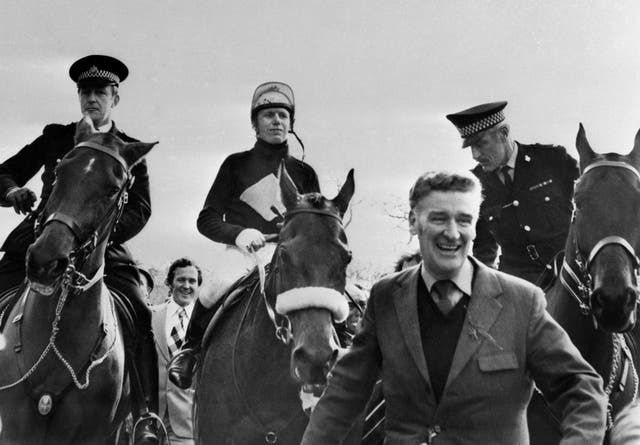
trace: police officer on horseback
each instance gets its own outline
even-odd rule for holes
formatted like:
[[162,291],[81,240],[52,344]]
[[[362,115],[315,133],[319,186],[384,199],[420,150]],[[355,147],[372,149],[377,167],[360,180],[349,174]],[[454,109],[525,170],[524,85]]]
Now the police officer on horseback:
[[[293,92],[290,86],[281,82],[267,82],[257,87],[253,95],[250,117],[257,139],[252,149],[230,155],[221,165],[197,221],[198,231],[213,241],[235,247],[226,254],[236,256],[239,248],[250,265],[252,258],[246,254],[265,250],[265,246],[270,239],[277,237],[284,207],[279,196],[278,168],[282,162],[301,193],[320,192],[317,175],[311,166],[293,157],[289,152],[288,133],[292,133],[295,115],[295,105]],[[191,386],[193,370],[199,354],[202,336],[219,303],[205,301],[202,293],[195,305],[182,349],[173,358],[168,369],[170,380],[182,389]]]
[[485,264],[494,266],[500,249],[499,270],[521,277],[533,283],[544,285],[538,280],[555,254],[563,249],[568,232],[572,209],[573,184],[579,175],[577,163],[566,151],[565,147],[550,145],[526,145],[513,140],[503,111],[508,102],[503,101],[480,105],[446,116],[457,128],[463,140],[463,147],[470,147],[473,159],[479,163],[472,171],[481,181],[485,197],[477,225],[477,235],[472,253]]
[[[133,416],[141,417],[135,439],[136,444],[158,444],[157,427],[149,412],[157,412],[157,385],[158,377],[155,348],[151,328],[151,314],[139,289],[140,281],[137,268],[125,243],[142,230],[151,214],[148,174],[146,162],[142,160],[132,168],[131,173],[135,179],[128,193],[128,201],[111,237],[105,256],[105,284],[117,294],[120,305],[128,308],[132,313],[136,331],[124,335],[136,411]],[[56,124],[47,125],[40,136],[0,165],[0,206],[12,207],[16,212],[28,215],[10,234],[0,249],[5,253],[0,261],[0,295],[23,282],[25,275],[25,257],[27,249],[34,241],[34,223],[45,206],[55,182],[55,169],[58,162],[74,147],[74,138],[77,122],[66,125]],[[128,75],[128,68],[120,60],[104,55],[90,55],[73,63],[69,71],[70,77],[76,84],[82,114],[90,117],[95,128],[101,132],[111,132],[127,143],[136,141],[118,129],[110,116],[119,102],[119,85]],[[33,211],[37,195],[25,185],[43,167],[40,202]],[[0,311],[15,301],[0,301]]]

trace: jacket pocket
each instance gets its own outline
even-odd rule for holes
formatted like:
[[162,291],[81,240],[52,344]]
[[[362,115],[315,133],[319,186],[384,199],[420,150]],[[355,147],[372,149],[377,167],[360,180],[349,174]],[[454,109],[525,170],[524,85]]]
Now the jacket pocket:
[[478,361],[480,370],[487,372],[506,370],[517,369],[518,367],[518,362],[515,354],[511,353],[504,353],[506,354],[501,354],[486,356],[479,356]]

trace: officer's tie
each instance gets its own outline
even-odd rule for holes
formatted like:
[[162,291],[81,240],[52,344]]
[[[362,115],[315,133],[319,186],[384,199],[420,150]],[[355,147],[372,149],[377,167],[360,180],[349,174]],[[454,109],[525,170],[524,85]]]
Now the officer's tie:
[[173,356],[176,351],[180,349],[184,340],[185,334],[185,321],[187,317],[186,311],[184,307],[181,307],[178,312],[178,320],[176,320],[170,332],[170,338],[168,342],[168,348],[171,356]]
[[455,285],[452,281],[448,280],[439,280],[434,283],[432,287],[432,291],[434,298],[437,305],[443,314],[448,314],[454,306],[453,299],[453,292],[455,289]]
[[502,167],[501,168],[501,172],[503,176],[503,181],[506,188],[510,191],[512,191],[513,187],[513,181],[511,177],[510,170],[511,172],[511,167],[507,165],[506,165]]

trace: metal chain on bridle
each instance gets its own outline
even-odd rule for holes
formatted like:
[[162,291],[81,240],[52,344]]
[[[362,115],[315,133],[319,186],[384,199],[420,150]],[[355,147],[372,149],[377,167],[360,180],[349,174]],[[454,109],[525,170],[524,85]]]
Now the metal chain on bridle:
[[[592,316],[591,295],[593,291],[593,280],[589,269],[598,254],[605,246],[615,245],[621,247],[632,260],[634,277],[636,287],[640,281],[640,261],[633,247],[625,238],[615,235],[602,237],[593,247],[586,258],[580,252],[578,240],[574,235],[573,248],[574,258],[570,264],[565,255],[559,276],[564,289],[577,301],[581,313],[585,316]],[[614,426],[611,398],[622,362],[625,362],[619,386],[623,388],[630,365],[633,376],[633,399],[638,396],[638,375],[623,334],[615,333],[612,336],[612,362],[609,374],[606,381],[605,392],[608,401],[607,408],[607,431]],[[587,166],[580,177],[584,177],[589,171],[604,167],[621,168],[631,171],[640,182],[640,172],[634,167],[626,162],[618,161],[601,160]],[[593,318],[594,327],[597,327],[597,321]],[[574,224],[575,212],[570,223]],[[623,361],[623,352],[627,359]],[[637,299],[640,303],[640,294]]]
[[[56,356],[67,370],[77,388],[81,390],[86,389],[90,383],[90,374],[93,369],[100,364],[111,354],[116,343],[116,337],[102,355],[90,361],[85,372],[84,382],[81,382],[73,368],[57,347],[55,341],[59,332],[59,323],[62,317],[62,311],[70,293],[79,294],[88,290],[92,287],[103,277],[104,262],[90,279],[79,271],[90,255],[98,245],[106,240],[110,233],[114,230],[128,200],[128,190],[131,186],[133,178],[130,173],[126,162],[117,153],[102,145],[87,141],[77,145],[69,153],[83,147],[105,153],[115,159],[124,169],[126,180],[120,189],[114,203],[96,228],[87,236],[72,217],[55,211],[41,224],[41,217],[35,219],[34,230],[36,238],[41,234],[45,226],[53,221],[61,223],[68,227],[78,241],[85,239],[77,248],[73,249],[69,256],[69,263],[57,286],[59,294],[51,327],[51,332],[49,340],[39,357],[27,372],[15,382],[0,387],[0,391],[14,387],[28,379],[36,370],[51,350]],[[19,300],[27,297],[29,290],[28,285]]]

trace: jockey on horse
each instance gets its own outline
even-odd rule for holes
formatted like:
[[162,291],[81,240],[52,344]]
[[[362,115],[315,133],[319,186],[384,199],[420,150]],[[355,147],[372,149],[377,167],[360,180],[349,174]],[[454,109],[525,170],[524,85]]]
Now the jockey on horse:
[[[293,133],[297,137],[293,130],[295,107],[293,91],[288,85],[280,82],[267,82],[257,87],[254,93],[250,113],[252,126],[256,134],[257,140],[252,149],[230,155],[222,164],[199,215],[197,223],[200,232],[213,241],[236,247],[243,252],[243,262],[249,266],[251,259],[248,254],[261,250],[262,256],[268,256],[269,250],[264,248],[268,241],[276,240],[284,209],[279,193],[278,170],[281,162],[301,193],[319,192],[318,178],[312,167],[290,155],[287,141],[288,133]],[[205,331],[219,304],[209,301],[201,294],[196,302],[181,350],[175,354],[168,368],[169,379],[183,389],[191,385],[193,372],[200,350],[200,344]],[[229,260],[233,253],[228,250]]]
[[[136,444],[159,444],[156,424],[149,412],[157,412],[158,382],[157,360],[151,327],[151,316],[139,288],[140,282],[138,272],[130,253],[124,243],[141,231],[151,214],[148,176],[146,163],[143,159],[130,172],[136,178],[128,193],[128,201],[108,245],[105,256],[105,282],[109,289],[116,292],[120,303],[131,311],[135,331],[124,334],[135,407],[134,417],[140,417],[135,439]],[[52,124],[45,127],[42,135],[5,162],[0,165],[0,205],[7,207],[12,206],[17,213],[29,214],[11,233],[1,248],[4,254],[0,262],[0,295],[22,283],[25,278],[25,256],[27,249],[34,241],[34,223],[45,206],[53,188],[56,164],[73,148],[77,122],[66,125]],[[69,75],[76,84],[82,113],[90,117],[96,129],[101,132],[111,132],[126,142],[137,141],[117,129],[111,118],[111,113],[119,101],[118,86],[128,76],[128,69],[122,62],[109,56],[91,55],[78,60],[70,67]],[[24,185],[43,167],[41,200],[36,209],[32,210],[36,197],[35,193]],[[0,312],[14,304],[19,292],[8,301],[0,301]]]

